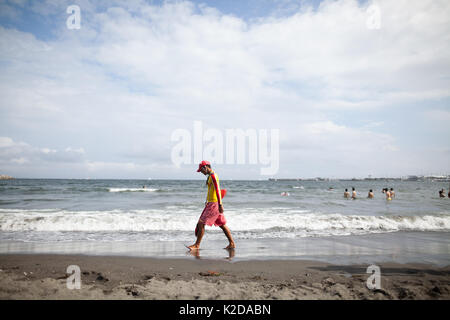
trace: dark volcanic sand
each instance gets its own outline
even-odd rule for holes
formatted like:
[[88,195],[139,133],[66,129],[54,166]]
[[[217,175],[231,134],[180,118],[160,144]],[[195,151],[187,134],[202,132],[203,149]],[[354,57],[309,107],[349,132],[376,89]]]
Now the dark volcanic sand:
[[[225,260],[159,259],[152,258],[67,255],[46,255],[25,254],[21,255],[0,255],[0,299],[450,299],[450,266],[442,268],[420,264],[402,264],[384,263],[378,264],[381,270],[381,289],[371,290],[367,288],[366,283],[370,275],[366,272],[368,265],[342,266],[313,261],[287,260],[259,260],[232,262]],[[69,265],[78,265],[81,270],[81,289],[68,290],[66,283],[66,270]]]

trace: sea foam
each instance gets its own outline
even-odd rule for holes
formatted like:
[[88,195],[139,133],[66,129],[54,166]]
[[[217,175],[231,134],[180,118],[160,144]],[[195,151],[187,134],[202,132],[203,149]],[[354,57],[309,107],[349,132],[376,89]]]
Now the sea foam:
[[[444,213],[435,215],[409,216],[394,215],[370,216],[314,213],[303,210],[286,211],[281,213],[274,210],[249,209],[237,211],[228,210],[225,214],[230,229],[250,238],[273,237],[285,238],[312,236],[321,236],[377,233],[403,231],[450,231],[450,214]],[[190,231],[195,227],[200,213],[197,208],[181,208],[173,209],[90,211],[46,210],[0,209],[0,231],[37,231],[110,232],[119,231],[138,232],[161,231],[173,232],[182,231]]]

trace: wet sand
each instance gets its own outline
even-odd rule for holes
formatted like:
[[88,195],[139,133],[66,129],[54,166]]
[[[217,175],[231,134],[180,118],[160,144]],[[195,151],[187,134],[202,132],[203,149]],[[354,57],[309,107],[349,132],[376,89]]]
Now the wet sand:
[[[442,267],[450,264],[450,238],[449,233],[441,232],[396,232],[388,233],[326,237],[312,237],[289,239],[236,239],[237,249],[232,257],[233,261],[254,260],[302,260],[319,261],[335,265],[367,265],[393,262],[401,264],[412,263],[423,263]],[[43,254],[105,256],[155,257],[167,259],[180,258],[192,258],[185,246],[194,243],[194,238],[189,241],[49,241],[43,242],[21,241],[0,241],[0,254]],[[220,240],[213,240],[214,232],[208,232],[203,242],[200,254],[202,258],[220,260],[230,256],[223,248],[228,244],[221,231],[217,231]]]
[[[367,279],[371,276],[366,272],[368,265],[338,265],[315,261],[295,260],[260,260],[238,261],[187,258],[181,259],[160,259],[144,257],[65,255],[31,254],[1,254],[0,259],[0,299],[201,299],[255,299],[259,300],[288,299],[450,299],[450,266],[438,267],[434,265],[385,263],[378,264],[381,270],[381,289],[368,290]],[[70,265],[78,265],[81,271],[81,289],[68,289],[66,269]]]

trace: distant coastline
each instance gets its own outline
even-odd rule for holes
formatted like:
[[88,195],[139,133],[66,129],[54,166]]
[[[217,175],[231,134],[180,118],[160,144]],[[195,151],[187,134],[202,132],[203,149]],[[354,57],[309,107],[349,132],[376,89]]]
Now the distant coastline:
[[429,181],[446,182],[450,182],[450,175],[434,176],[418,176],[413,175],[397,178],[392,178],[384,177],[374,178],[370,177],[364,178],[340,179],[336,178],[323,178],[319,177],[315,178],[269,178],[268,181],[387,181],[385,180],[394,181]]
[[0,175],[0,180],[7,180],[14,179],[16,178],[6,175]]

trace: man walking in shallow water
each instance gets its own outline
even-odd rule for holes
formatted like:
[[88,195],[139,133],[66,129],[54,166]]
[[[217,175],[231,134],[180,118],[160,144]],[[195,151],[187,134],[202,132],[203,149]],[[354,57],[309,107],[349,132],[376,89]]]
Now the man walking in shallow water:
[[210,162],[206,161],[202,161],[199,165],[197,172],[200,172],[207,176],[208,176],[207,181],[208,188],[206,204],[197,224],[196,231],[197,240],[196,240],[195,244],[187,247],[191,250],[198,250],[205,231],[205,224],[212,226],[213,224],[221,228],[229,241],[229,245],[224,249],[234,249],[235,245],[229,229],[226,225],[226,220],[224,214],[222,199],[218,176],[211,168]]

